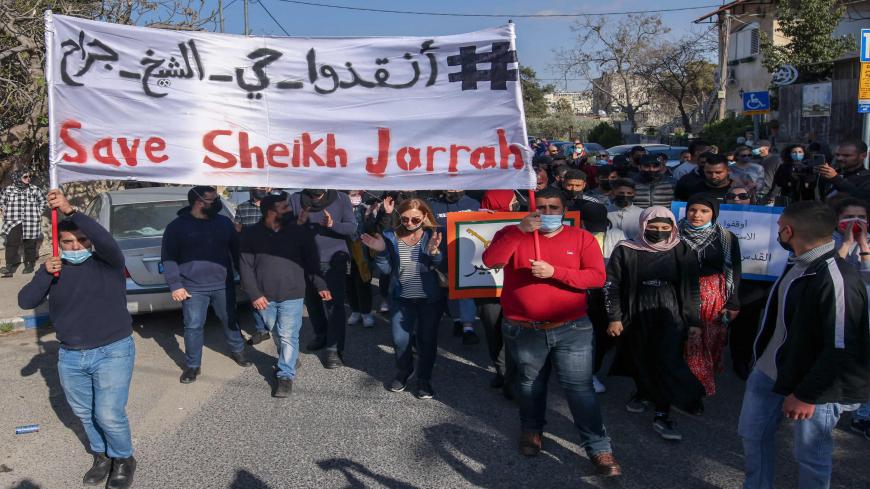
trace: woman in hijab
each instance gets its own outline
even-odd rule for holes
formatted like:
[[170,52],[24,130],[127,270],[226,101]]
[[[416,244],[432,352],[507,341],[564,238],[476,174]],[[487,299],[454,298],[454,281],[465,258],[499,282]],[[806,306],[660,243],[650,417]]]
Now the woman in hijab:
[[612,254],[608,263],[605,296],[609,324],[607,333],[611,336],[621,336],[622,345],[612,373],[633,376],[636,386],[636,392],[625,406],[629,412],[642,413],[653,404],[655,411],[653,427],[665,440],[682,440],[681,436],[669,415],[671,404],[688,405],[699,401],[704,394],[704,388],[686,364],[683,354],[688,328],[700,326],[697,255],[690,248],[679,240],[675,218],[671,211],[661,206],[654,206],[644,210],[640,217],[640,228],[643,232],[637,239],[621,241]]
[[[685,244],[696,253],[700,278],[700,328],[690,328],[686,354],[686,360],[691,370],[704,386],[707,396],[715,395],[715,374],[723,370],[723,353],[728,337],[728,323],[738,315],[740,307],[737,291],[740,285],[741,269],[741,258],[739,242],[736,236],[716,222],[719,212],[719,203],[715,197],[705,194],[697,194],[688,199],[686,217],[679,222],[680,237]],[[695,405],[684,406],[692,414],[699,415],[703,413],[703,406],[700,402]]]

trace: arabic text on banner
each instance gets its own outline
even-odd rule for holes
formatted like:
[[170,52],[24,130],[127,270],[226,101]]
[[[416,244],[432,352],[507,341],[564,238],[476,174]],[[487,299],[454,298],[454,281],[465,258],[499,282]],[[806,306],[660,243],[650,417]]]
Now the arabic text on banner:
[[239,186],[390,189],[510,189],[534,187],[524,122],[513,24],[461,35],[421,37],[327,38],[248,37],[204,32],[171,31],[112,24],[50,14],[46,14],[51,162],[60,182],[106,179],[131,179],[183,184],[204,183]]

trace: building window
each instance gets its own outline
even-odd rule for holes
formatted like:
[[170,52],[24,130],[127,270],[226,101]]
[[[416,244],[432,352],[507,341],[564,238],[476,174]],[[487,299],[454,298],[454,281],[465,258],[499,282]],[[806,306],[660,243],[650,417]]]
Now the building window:
[[728,61],[738,61],[758,55],[760,51],[760,38],[759,27],[757,23],[752,23],[745,26],[740,30],[732,33],[729,40]]

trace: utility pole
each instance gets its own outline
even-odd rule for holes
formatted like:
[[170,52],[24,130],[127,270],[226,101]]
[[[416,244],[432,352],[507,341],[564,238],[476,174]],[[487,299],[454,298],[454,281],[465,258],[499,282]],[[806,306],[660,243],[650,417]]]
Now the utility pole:
[[220,27],[220,32],[223,33],[225,32],[224,27],[223,3],[223,0],[218,0]]
[[249,12],[248,14],[249,7],[248,0],[244,0],[243,5],[244,3],[244,34],[245,36],[249,35]]
[[719,111],[718,118],[721,120],[725,118],[726,110],[726,100],[728,77],[728,54],[731,18],[730,10],[726,10],[723,19],[720,24],[720,37],[721,41],[720,64],[719,70],[720,72],[719,89],[717,95],[719,99]]

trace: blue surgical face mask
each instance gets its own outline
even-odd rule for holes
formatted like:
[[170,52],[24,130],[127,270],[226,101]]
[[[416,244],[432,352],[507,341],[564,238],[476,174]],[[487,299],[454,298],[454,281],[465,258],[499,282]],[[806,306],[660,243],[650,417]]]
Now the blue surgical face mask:
[[92,252],[88,249],[82,249],[80,250],[63,250],[61,253],[61,258],[72,264],[77,265],[82,263],[88,259],[92,256]]
[[794,161],[802,161],[804,158],[804,153],[791,153],[791,159]]
[[703,230],[708,228],[712,226],[713,222],[711,221],[701,226],[695,226],[689,225],[689,227],[693,230]]
[[752,148],[752,154],[756,156],[759,156],[761,152],[762,151],[758,148],[754,148],[753,150]]
[[562,226],[563,215],[559,214],[557,215],[541,215],[541,230],[546,233],[554,232]]

